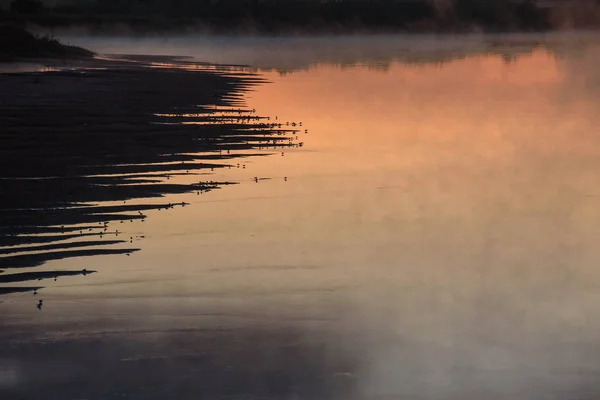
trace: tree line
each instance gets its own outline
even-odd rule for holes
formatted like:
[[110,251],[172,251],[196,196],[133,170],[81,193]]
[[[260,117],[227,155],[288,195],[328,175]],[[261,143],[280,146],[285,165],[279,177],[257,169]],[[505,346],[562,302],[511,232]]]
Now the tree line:
[[59,2],[53,6],[46,5],[40,0],[11,0],[9,11],[11,15],[31,18],[43,25],[64,25],[79,23],[99,24],[117,22],[152,26],[157,25],[199,24],[221,30],[235,30],[241,27],[266,32],[275,32],[296,29],[310,31],[328,30],[435,31],[467,30],[475,28],[493,31],[520,30],[542,30],[552,28],[549,7],[542,7],[537,0],[118,0],[95,0],[72,2]]

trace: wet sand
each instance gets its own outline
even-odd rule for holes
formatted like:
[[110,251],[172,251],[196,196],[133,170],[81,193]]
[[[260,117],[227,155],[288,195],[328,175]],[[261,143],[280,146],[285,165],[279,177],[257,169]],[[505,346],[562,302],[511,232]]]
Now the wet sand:
[[[113,245],[133,242],[133,238],[119,238],[119,226],[126,222],[145,221],[144,211],[168,209],[186,204],[146,202],[142,200],[189,192],[204,193],[236,182],[207,180],[216,169],[239,167],[242,158],[267,155],[275,149],[299,145],[292,139],[298,130],[270,122],[270,117],[257,115],[244,105],[243,93],[264,80],[254,74],[235,71],[234,67],[215,67],[178,57],[111,56],[93,61],[82,61],[72,69],[59,68],[51,72],[0,74],[0,257],[2,269],[37,267],[49,260],[108,254],[131,254],[137,247],[117,248]],[[192,183],[170,183],[170,177],[185,174]],[[91,236],[96,240],[76,241]]]

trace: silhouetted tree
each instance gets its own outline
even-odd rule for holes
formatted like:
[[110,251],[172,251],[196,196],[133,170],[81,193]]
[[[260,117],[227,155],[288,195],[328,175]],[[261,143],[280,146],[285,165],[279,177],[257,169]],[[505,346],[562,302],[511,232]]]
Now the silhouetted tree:
[[[224,31],[247,27],[268,32],[302,29],[309,31],[378,30],[384,31],[398,29],[402,30],[421,29],[443,30],[479,28],[492,31],[513,30],[542,30],[551,28],[549,7],[540,7],[537,0],[84,0],[62,3],[52,8],[45,9],[41,0],[12,0],[10,9],[16,14],[37,15],[29,19],[43,26],[56,26],[81,23],[129,23],[133,26],[162,27],[177,27],[196,24]],[[46,10],[53,12],[41,13]]]

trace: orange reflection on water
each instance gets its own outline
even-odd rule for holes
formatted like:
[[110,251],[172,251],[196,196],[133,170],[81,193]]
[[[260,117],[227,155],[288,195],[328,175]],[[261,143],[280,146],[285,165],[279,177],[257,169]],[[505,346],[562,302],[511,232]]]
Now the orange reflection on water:
[[[528,134],[538,134],[530,127],[554,124],[547,118],[563,118],[560,114],[550,112],[548,98],[553,96],[564,80],[564,74],[553,57],[544,51],[539,51],[507,65],[500,57],[475,57],[441,65],[407,65],[395,64],[386,72],[373,72],[357,68],[344,70],[343,74],[336,68],[322,67],[310,72],[299,72],[283,76],[269,74],[268,79],[274,82],[251,94],[251,102],[257,109],[279,114],[280,120],[301,116],[316,134],[307,139],[313,148],[335,149],[328,162],[346,168],[354,169],[357,163],[399,165],[410,165],[415,162],[428,163],[442,162],[445,158],[453,161],[470,162],[491,158],[503,158],[508,163],[515,154],[515,136],[522,136],[522,128],[528,129]],[[362,156],[345,157],[344,153],[354,150],[358,147]],[[316,166],[305,157],[306,164]],[[459,161],[457,151],[463,152]]]

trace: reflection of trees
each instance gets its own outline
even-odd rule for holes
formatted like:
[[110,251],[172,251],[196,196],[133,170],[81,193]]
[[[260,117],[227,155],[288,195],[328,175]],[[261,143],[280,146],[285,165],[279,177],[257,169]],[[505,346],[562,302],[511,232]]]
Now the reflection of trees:
[[[564,44],[534,39],[517,39],[508,37],[504,39],[493,36],[483,41],[453,49],[451,43],[446,43],[437,48],[420,50],[417,37],[415,44],[409,43],[395,45],[394,39],[388,39],[391,43],[378,49],[361,50],[370,46],[370,42],[357,44],[350,41],[346,42],[342,39],[331,38],[332,42],[339,40],[339,51],[324,49],[314,46],[314,52],[304,52],[305,57],[296,57],[290,62],[283,51],[275,60],[265,62],[270,62],[274,64],[283,63],[282,67],[261,67],[252,69],[262,71],[275,71],[282,75],[300,71],[305,71],[317,65],[332,65],[337,67],[341,70],[358,67],[364,67],[376,71],[386,72],[395,63],[406,65],[443,65],[450,62],[476,56],[498,57],[507,63],[516,61],[521,57],[527,56],[538,50],[543,50],[557,57],[563,57],[567,47],[570,54],[586,45],[582,43]],[[464,38],[467,42],[471,38],[467,36]],[[354,51],[354,46],[360,49]]]

